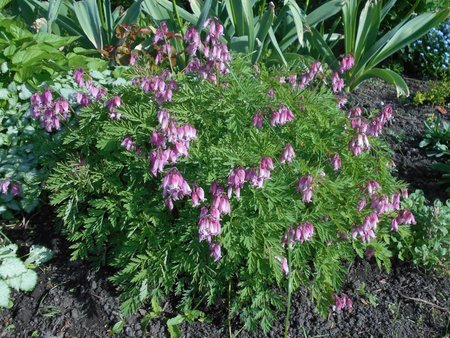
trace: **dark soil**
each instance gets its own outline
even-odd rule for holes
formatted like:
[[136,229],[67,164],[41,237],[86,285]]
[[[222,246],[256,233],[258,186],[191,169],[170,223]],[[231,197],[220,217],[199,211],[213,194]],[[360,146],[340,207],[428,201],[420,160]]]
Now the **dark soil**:
[[[114,335],[112,327],[121,320],[117,291],[112,286],[106,277],[112,274],[107,270],[95,271],[87,263],[69,260],[70,253],[68,243],[55,234],[51,222],[55,217],[50,210],[44,210],[29,223],[34,224],[27,229],[21,228],[8,232],[8,236],[24,249],[34,243],[46,245],[54,250],[55,258],[39,270],[39,284],[32,293],[15,293],[13,309],[0,311],[0,337],[128,337],[169,337],[166,321],[177,314],[170,301],[166,304],[164,315],[157,319],[152,319],[147,328],[141,328],[141,321],[147,313],[147,309],[140,309],[137,315],[124,319],[123,331]],[[360,261],[356,262],[351,268],[343,291],[354,300],[352,311],[333,312],[325,319],[317,314],[306,290],[302,290],[293,297],[290,337],[443,337],[449,335],[450,294],[450,278],[426,274],[409,264],[395,262],[390,273],[380,272],[374,262]],[[445,198],[442,187],[438,185],[439,174],[434,172],[430,167],[433,162],[418,145],[422,138],[424,118],[436,112],[432,106],[416,106],[407,101],[400,101],[392,88],[379,82],[365,84],[351,96],[352,101],[368,109],[380,108],[380,102],[390,103],[395,111],[395,118],[386,132],[386,137],[395,152],[394,159],[400,178],[410,183],[412,188],[422,188],[429,199]],[[208,317],[206,322],[182,323],[181,328],[183,337],[229,337],[226,305],[218,304],[213,308],[202,308]],[[243,338],[266,336],[261,332],[250,334],[241,330],[238,318],[232,318],[232,332]],[[284,317],[282,313],[267,337],[282,337]],[[426,83],[410,80],[409,84],[413,97],[415,90],[426,88]]]

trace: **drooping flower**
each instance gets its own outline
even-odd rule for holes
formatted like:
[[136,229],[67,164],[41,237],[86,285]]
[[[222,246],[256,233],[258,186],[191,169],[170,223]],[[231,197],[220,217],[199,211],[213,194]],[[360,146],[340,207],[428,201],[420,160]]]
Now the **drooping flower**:
[[129,151],[134,150],[134,139],[132,137],[128,136],[124,138],[121,144],[125,149]]
[[334,171],[337,172],[340,168],[342,163],[340,157],[338,153],[335,153],[331,161],[332,166]]
[[357,211],[362,211],[365,207],[367,203],[366,198],[365,200],[364,198],[360,200],[357,205]]
[[191,197],[194,208],[195,207],[200,205],[200,202],[203,202],[205,199],[204,194],[204,190],[199,186],[193,186]]
[[231,198],[232,191],[234,188],[234,192],[237,199],[241,198],[240,197],[240,191],[243,187],[245,182],[246,174],[246,173],[245,169],[241,167],[236,167],[231,173],[228,177],[228,198]]
[[283,150],[282,154],[280,158],[280,163],[284,164],[287,163],[291,163],[295,157],[296,155],[292,146],[290,145],[292,144],[287,144]]
[[217,243],[211,243],[210,245],[210,249],[211,257],[214,258],[215,263],[216,262],[219,261],[222,257],[221,248],[221,244],[216,242]]
[[191,194],[191,189],[181,174],[177,169],[172,169],[163,179],[162,185],[163,191],[163,195],[165,198],[169,198],[174,201],[181,199]]
[[256,128],[262,128],[263,124],[263,117],[260,113],[256,113],[253,117],[253,126]]
[[282,271],[285,275],[288,275],[289,273],[289,268],[287,259],[284,257],[275,256],[276,259],[280,262],[280,266]]
[[199,221],[198,223],[199,227],[199,241],[205,241],[205,240],[209,243],[211,243],[213,237],[220,235],[221,231],[220,214],[218,210],[211,208],[209,211],[207,207],[202,207],[201,209]]
[[270,119],[270,123],[272,126],[283,125],[293,120],[295,117],[293,113],[287,106],[283,105],[278,109],[278,110],[273,113]]
[[377,191],[381,190],[381,186],[377,181],[373,180],[370,180],[366,182],[366,186],[367,192],[369,195],[372,195]]
[[312,223],[308,222],[301,222],[295,231],[295,240],[301,243],[311,240],[312,237],[314,233],[314,227]]
[[344,57],[343,58],[341,61],[339,71],[340,73],[344,73],[346,71],[350,70],[354,65],[354,59],[353,55],[349,54]]
[[81,68],[77,69],[76,69],[73,74],[74,81],[76,82],[79,87],[84,87],[84,70]]
[[379,219],[378,218],[377,214],[373,212],[367,216],[365,218],[362,225],[354,228],[352,230],[352,239],[356,239],[359,235],[364,243],[369,243],[372,239],[376,238],[375,231],[377,228]]
[[338,93],[341,92],[344,87],[344,81],[341,77],[340,79],[338,72],[334,72],[331,79],[332,89],[334,93]]
[[298,192],[302,194],[302,201],[305,203],[309,203],[312,201],[313,193],[313,177],[310,175],[305,175],[300,178],[298,183],[297,190]]

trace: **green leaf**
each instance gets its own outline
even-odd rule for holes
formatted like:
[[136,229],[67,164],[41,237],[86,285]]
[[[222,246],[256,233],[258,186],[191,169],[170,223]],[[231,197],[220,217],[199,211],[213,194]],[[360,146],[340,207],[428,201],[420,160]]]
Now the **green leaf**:
[[103,38],[101,21],[98,6],[96,0],[84,0],[73,3],[73,8],[79,23],[82,29],[89,40],[94,45],[97,50],[103,49]]
[[306,16],[306,21],[308,25],[313,26],[317,25],[318,23],[322,22],[336,14],[342,9],[342,0],[331,0],[322,5]]
[[180,331],[179,325],[184,322],[184,317],[181,315],[177,315],[176,317],[172,318],[167,321],[168,330],[171,338],[181,338],[182,336],[181,329]]
[[16,244],[8,244],[10,245],[2,246],[0,248],[0,260],[2,260],[8,258],[12,258],[16,257],[16,254],[18,247]]
[[32,245],[30,249],[29,255],[27,259],[25,261],[25,265],[34,264],[37,266],[47,262],[53,258],[53,251],[50,249],[40,245]]
[[196,25],[196,30],[200,32],[203,28],[204,23],[208,17],[212,2],[212,0],[206,0],[202,7],[197,24]]
[[9,308],[12,306],[10,298],[11,291],[7,284],[4,281],[0,280],[0,307]]
[[350,90],[355,89],[359,84],[368,79],[374,77],[378,77],[395,86],[397,93],[397,97],[402,95],[407,96],[410,94],[409,89],[406,83],[400,75],[393,71],[388,69],[374,68],[364,72],[361,76],[357,77],[351,84]]
[[303,46],[304,42],[303,31],[303,14],[301,10],[298,6],[293,0],[289,0],[288,5],[290,9],[291,14],[293,18],[297,35],[297,38],[300,44],[300,46]]
[[28,291],[28,292],[33,290],[37,283],[37,274],[35,271],[31,270],[27,270],[27,271],[17,276],[15,276],[5,280],[6,283],[11,287],[17,290],[18,291]]
[[5,279],[23,274],[27,271],[27,269],[24,264],[20,259],[15,257],[10,257],[12,258],[7,258],[3,260],[2,264],[0,266],[0,277],[4,278]]
[[57,19],[63,0],[49,0],[48,10],[47,19],[47,31],[48,33],[52,33],[52,28],[53,22]]
[[123,331],[125,324],[123,320],[121,320],[116,323],[115,324],[112,328],[112,332],[115,334],[119,334]]

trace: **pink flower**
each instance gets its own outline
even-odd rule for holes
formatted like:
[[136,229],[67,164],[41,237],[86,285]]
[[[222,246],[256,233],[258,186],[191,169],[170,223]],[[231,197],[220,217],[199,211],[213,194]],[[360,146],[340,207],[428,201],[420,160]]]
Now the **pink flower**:
[[139,58],[139,56],[137,54],[133,53],[130,54],[130,59],[129,64],[132,66],[134,66]]
[[296,228],[295,235],[295,240],[301,243],[311,240],[312,237],[314,233],[314,227],[312,223],[307,222],[303,222],[299,224],[300,225]]
[[125,149],[129,151],[134,150],[134,141],[132,137],[128,136],[124,138],[121,144]]
[[335,311],[339,311],[345,309],[351,309],[353,304],[352,301],[347,295],[343,294],[340,296],[339,296],[335,294],[334,297],[334,305],[332,306],[332,310]]
[[76,82],[79,87],[83,87],[84,85],[84,70],[81,68],[77,69],[76,69],[73,74],[74,81]]
[[231,213],[231,209],[229,200],[228,196],[224,193],[220,193],[213,196],[212,208],[216,209],[217,210],[222,214],[229,214]]
[[409,197],[409,193],[407,188],[403,188],[405,189],[401,189],[402,196],[405,200],[406,199]]
[[335,153],[331,161],[332,166],[334,171],[336,172],[340,169],[341,165],[341,161],[340,157],[338,153]]
[[342,108],[348,101],[346,97],[341,95],[337,97],[338,99],[337,107],[340,108]]
[[280,162],[283,164],[292,162],[296,155],[292,146],[290,145],[292,144],[287,144],[283,150],[282,154],[280,158]]
[[379,219],[376,213],[372,213],[365,217],[365,218],[362,225],[354,228],[352,230],[352,238],[355,239],[359,236],[360,236],[362,241],[366,243],[369,243],[372,239],[376,238],[375,232],[374,232],[377,228]]
[[262,128],[263,124],[263,116],[261,114],[257,113],[253,116],[253,126],[256,128]]
[[231,198],[231,194],[233,189],[234,189],[236,198],[239,199],[240,197],[240,191],[243,187],[245,182],[246,174],[246,170],[240,167],[239,167],[235,169],[234,169],[228,177],[228,198]]
[[79,105],[84,106],[84,107],[89,105],[90,103],[89,97],[85,94],[81,93],[76,93],[76,100]]
[[215,262],[219,261],[222,257],[221,250],[221,244],[219,243],[213,243],[210,245],[210,249],[211,257],[215,259],[214,260]]
[[282,105],[277,111],[273,113],[270,119],[270,123],[272,126],[283,125],[293,120],[294,119],[294,115],[292,111],[286,106]]
[[8,193],[8,189],[10,184],[11,183],[9,179],[7,179],[3,180],[0,184],[0,191],[2,194],[6,194]]
[[188,184],[180,173],[177,169],[172,169],[163,179],[162,185],[163,191],[163,196],[169,198],[173,201],[177,200],[182,199],[186,196],[191,194],[191,189]]
[[398,232],[399,230],[397,217],[392,220],[390,230],[393,232]]
[[201,187],[197,186],[193,186],[191,197],[194,208],[195,207],[200,205],[200,202],[203,202],[205,199],[204,195],[204,191]]
[[358,202],[357,207],[357,211],[362,211],[365,207],[367,203],[365,199],[362,199]]
[[155,35],[153,39],[153,43],[156,44],[160,41],[163,40],[168,32],[168,30],[167,25],[165,21],[162,21],[160,25],[157,29]]
[[305,175],[307,176],[302,176],[299,180],[297,188],[297,191],[302,194],[302,201],[305,203],[309,203],[312,201],[313,191],[313,177],[310,175]]
[[11,194],[14,196],[18,196],[20,193],[20,185],[18,183],[14,183],[11,188]]
[[373,195],[378,189],[378,191],[381,190],[381,186],[380,185],[377,181],[373,180],[370,180],[366,182],[366,188],[369,195]]
[[407,210],[409,209],[405,209],[401,211],[397,217],[397,220],[399,224],[412,225],[410,224],[415,225],[416,223],[416,221],[414,216],[411,211]]
[[336,72],[334,72],[331,79],[332,89],[334,93],[338,93],[341,92],[344,87],[344,80],[340,78],[338,73]]
[[400,210],[400,193],[395,193],[391,195],[391,204],[393,209],[396,210]]
[[344,73],[346,71],[350,70],[354,65],[354,59],[353,55],[349,54],[350,55],[346,55],[341,61],[339,71],[340,73]]
[[211,242],[212,238],[221,234],[220,214],[218,210],[211,208],[209,211],[207,207],[202,207],[201,209],[199,221],[198,223],[199,227],[199,241],[205,241]]
[[280,263],[281,268],[283,273],[286,275],[290,274],[289,273],[289,268],[287,259],[283,257],[275,256],[275,257]]

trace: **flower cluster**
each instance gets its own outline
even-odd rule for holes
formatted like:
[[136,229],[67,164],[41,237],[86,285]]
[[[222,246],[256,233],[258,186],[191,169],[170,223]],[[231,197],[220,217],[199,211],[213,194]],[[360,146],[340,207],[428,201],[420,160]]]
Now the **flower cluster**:
[[336,94],[342,91],[344,87],[344,81],[341,77],[340,79],[338,72],[333,72],[333,74],[331,78],[331,83],[333,92]]
[[159,130],[152,133],[150,141],[156,148],[151,151],[150,156],[150,170],[155,177],[159,171],[160,173],[168,163],[176,163],[179,157],[187,157],[190,144],[190,142],[196,138],[197,133],[195,128],[189,124],[183,124],[179,125],[175,119],[170,116],[170,113],[164,110],[160,110],[157,114],[158,121],[160,126]]
[[311,240],[314,233],[314,226],[312,223],[308,222],[303,222],[299,224],[297,228],[290,228],[288,233],[286,233],[283,237],[282,241],[282,245],[284,248],[289,241],[289,248],[292,249],[295,243],[296,242],[303,243],[303,242]]
[[119,96],[114,96],[114,97],[110,99],[105,102],[105,106],[108,108],[109,112],[109,117],[112,119],[120,120],[121,114],[120,112],[116,111],[116,108],[121,106],[121,100]]
[[65,99],[61,98],[54,100],[50,89],[46,89],[43,93],[37,93],[33,94],[30,98],[31,112],[33,118],[39,119],[42,125],[47,132],[51,132],[55,129],[56,130],[60,130],[60,121],[66,120],[68,115],[69,109],[69,104]]
[[314,181],[313,176],[309,175],[305,175],[300,178],[298,182],[297,191],[302,194],[302,201],[305,203],[309,203],[312,201],[313,195],[313,185]]
[[335,311],[339,311],[345,309],[352,309],[353,305],[353,303],[351,299],[345,294],[342,294],[339,296],[335,294],[334,297],[334,305],[332,306],[332,310]]
[[171,169],[163,179],[162,185],[163,191],[163,196],[165,199],[165,203],[171,211],[174,207],[173,202],[191,194],[191,189],[190,187],[183,177],[176,168]]
[[178,85],[172,78],[170,74],[167,70],[164,70],[161,75],[153,75],[155,76],[136,78],[132,79],[132,84],[140,86],[145,93],[149,93],[149,92],[153,94],[157,103],[161,104],[165,102],[170,102],[172,99],[173,91],[178,89]]
[[81,88],[85,90],[82,92],[77,92],[75,95],[75,100],[79,105],[84,107],[89,105],[93,102],[101,101],[107,93],[106,89],[98,84],[94,83],[94,81],[90,78],[86,79],[86,75],[83,69],[80,68],[74,71],[73,78],[75,83]]
[[354,59],[353,55],[350,54],[343,57],[340,63],[339,71],[342,75],[345,72],[350,70],[354,65]]
[[286,123],[290,122],[294,119],[294,115],[292,111],[286,106],[282,105],[278,110],[274,112],[270,118],[270,124],[273,126],[281,125],[285,125]]
[[375,231],[378,225],[379,219],[383,214],[388,214],[399,211],[398,215],[391,221],[391,231],[398,231],[398,224],[415,224],[415,219],[413,214],[407,209],[401,210],[401,205],[400,203],[401,197],[408,198],[408,191],[403,189],[401,193],[394,193],[389,196],[385,194],[381,194],[382,187],[376,180],[370,180],[366,182],[365,186],[362,190],[366,192],[367,196],[359,201],[356,207],[357,210],[361,212],[368,204],[366,199],[370,199],[370,206],[371,210],[370,214],[365,217],[363,223],[359,226],[352,229],[352,238],[355,239],[359,236],[363,242],[368,243],[376,237]]
[[370,149],[370,145],[369,141],[368,136],[379,136],[381,133],[385,125],[392,117],[393,111],[391,105],[386,105],[374,119],[370,122],[366,121],[362,116],[362,111],[360,107],[355,107],[350,110],[348,115],[351,121],[351,127],[356,131],[356,137],[349,142],[349,148],[355,156],[361,155],[361,153]]
[[20,193],[20,187],[19,183],[13,183],[11,186],[11,181],[8,179],[6,179],[0,182],[0,193],[3,194],[7,194],[9,193],[13,195],[14,196],[18,196]]
[[280,83],[288,83],[294,88],[304,89],[305,88],[309,85],[322,70],[322,65],[319,61],[315,61],[300,78],[298,81],[297,76],[298,75],[291,75],[287,77],[280,77],[279,80]]
[[342,164],[341,159],[338,153],[335,153],[332,158],[331,163],[334,171],[336,172],[340,169]]
[[184,37],[187,44],[186,53],[192,57],[185,70],[188,73],[194,73],[198,74],[200,78],[216,83],[217,81],[217,74],[223,75],[228,73],[229,71],[228,67],[231,60],[231,56],[225,43],[221,42],[220,39],[223,35],[223,26],[217,20],[209,18],[204,24],[204,28],[207,28],[207,34],[204,42],[202,42],[199,34],[194,27],[190,27],[187,31]]

